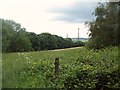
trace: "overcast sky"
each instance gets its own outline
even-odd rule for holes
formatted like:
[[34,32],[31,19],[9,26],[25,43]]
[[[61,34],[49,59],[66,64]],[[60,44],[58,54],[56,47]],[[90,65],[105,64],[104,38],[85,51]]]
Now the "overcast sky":
[[15,21],[16,22],[21,24],[23,28],[24,27],[25,27],[27,31],[32,32],[39,34],[43,32],[49,32],[49,33],[58,35],[64,37],[68,34],[68,37],[73,38],[73,37],[77,37],[78,28],[80,28],[80,37],[88,37],[88,28],[84,25],[85,21],[90,21],[94,19],[94,16],[92,16],[92,13],[97,5],[98,2],[96,1],[106,1],[104,0],[89,0],[89,2],[86,0],[86,2],[82,2],[82,0],[44,0],[0,0],[0,18],[6,19],[10,19]]

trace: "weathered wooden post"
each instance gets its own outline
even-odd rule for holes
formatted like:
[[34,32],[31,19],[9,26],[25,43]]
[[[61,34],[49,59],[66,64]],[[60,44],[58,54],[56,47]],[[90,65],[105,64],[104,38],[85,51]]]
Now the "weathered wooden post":
[[55,64],[54,62],[55,68],[55,78],[57,78],[59,74],[59,58],[55,58]]

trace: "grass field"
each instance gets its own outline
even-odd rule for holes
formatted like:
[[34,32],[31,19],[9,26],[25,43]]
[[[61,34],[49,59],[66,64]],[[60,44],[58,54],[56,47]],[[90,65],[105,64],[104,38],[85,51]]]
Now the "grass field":
[[[103,74],[103,76],[108,75],[110,78],[110,81],[107,82],[107,85],[113,87],[118,87],[120,83],[119,81],[113,81],[114,79],[115,77],[115,80],[119,78],[116,76],[112,77],[112,72],[117,71],[118,67],[118,48],[116,47],[111,47],[96,51],[92,50],[87,50],[84,46],[83,48],[79,48],[67,50],[49,51],[32,52],[16,53],[4,53],[2,56],[2,66],[3,72],[2,70],[3,75],[2,84],[3,84],[3,88],[53,88],[76,87],[81,88],[79,87],[90,88],[95,88],[95,84],[101,81],[95,77],[98,75]],[[55,58],[59,58],[60,60],[60,71],[59,75],[57,79],[55,79],[54,72],[54,64]],[[104,80],[106,77],[103,78],[103,79]],[[112,78],[113,78],[112,81],[111,78]],[[110,76],[109,74],[110,72]]]

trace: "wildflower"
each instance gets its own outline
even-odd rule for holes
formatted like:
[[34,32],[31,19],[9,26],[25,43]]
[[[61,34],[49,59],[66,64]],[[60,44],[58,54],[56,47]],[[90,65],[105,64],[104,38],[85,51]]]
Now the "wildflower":
[[27,56],[26,59],[29,59]]
[[18,54],[19,55],[20,55],[19,51]]
[[29,65],[31,62],[28,62]]

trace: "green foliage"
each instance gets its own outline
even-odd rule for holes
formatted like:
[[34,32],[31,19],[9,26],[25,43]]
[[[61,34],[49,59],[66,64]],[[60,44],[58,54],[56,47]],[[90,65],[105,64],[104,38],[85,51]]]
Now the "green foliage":
[[97,37],[93,39],[90,39],[88,43],[87,42],[87,47],[90,49],[100,49],[106,46],[104,45],[102,40],[98,37]]
[[33,48],[31,48],[31,43],[27,35],[26,36],[26,32],[22,31],[18,31],[20,32],[15,32],[11,38],[9,46],[9,51],[12,52],[20,52],[29,51]]
[[20,52],[18,51],[22,52],[25,51],[29,51],[33,48],[31,48],[31,43],[26,32],[25,28],[21,28],[21,25],[17,23],[13,22],[15,21],[10,20],[6,20],[2,19],[2,52]]
[[12,35],[12,33],[14,33],[12,22],[13,21],[9,22],[11,21],[1,19],[2,23],[2,51],[5,52],[8,50],[10,39]]
[[39,36],[36,34],[31,32],[27,33],[29,34],[29,38],[32,45],[32,48],[36,51],[37,51],[41,50],[41,46],[40,48],[41,43],[39,39]]
[[71,39],[70,38],[66,38],[64,41],[64,46],[65,48],[69,48],[73,46],[73,43]]
[[47,33],[41,33],[40,35],[39,33],[39,38],[41,45],[40,46],[42,50],[51,50],[57,48],[57,45],[55,40],[51,34]]
[[91,22],[89,22],[90,29],[89,29],[91,33],[90,34],[91,39],[90,40],[88,46],[90,48],[99,49],[104,47],[113,45],[114,46],[118,46],[120,43],[119,39],[120,37],[119,32],[120,30],[118,29],[119,23],[118,21],[119,17],[118,17],[119,15],[118,14],[120,10],[119,2],[110,2],[106,3],[99,3],[98,7],[95,10],[93,14],[96,18],[96,19]]
[[38,35],[39,37],[39,39],[41,50],[48,50],[59,49],[73,47],[73,43],[71,39],[69,38],[65,38],[65,39],[61,37],[56,35],[52,35],[49,33],[42,33]]
[[75,43],[74,41],[73,47],[75,47],[84,46],[85,44],[85,42],[80,41],[76,41]]
[[[88,50],[85,48],[80,48],[67,50],[55,51],[47,51],[35,52],[15,53],[4,53],[3,56],[3,80],[2,78],[3,84],[3,88],[65,88],[73,88],[71,89],[78,88],[84,90],[84,89],[104,87],[105,88],[118,88],[120,84],[120,80],[118,68],[118,47],[108,47],[110,48],[106,48],[99,50]],[[55,79],[54,72],[54,61],[57,56],[60,60],[60,71],[59,75],[57,79]]]

